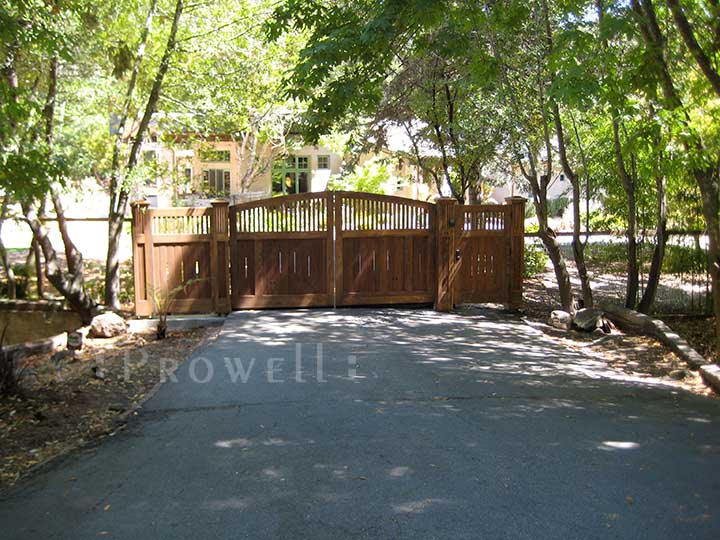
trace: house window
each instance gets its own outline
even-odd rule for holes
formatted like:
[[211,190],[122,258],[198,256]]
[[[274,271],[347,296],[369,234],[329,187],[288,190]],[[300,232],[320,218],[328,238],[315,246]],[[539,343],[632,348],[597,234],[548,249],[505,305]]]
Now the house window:
[[330,157],[326,155],[318,155],[317,158],[318,165],[317,166],[318,169],[329,169],[330,167]]
[[229,150],[218,150],[211,148],[201,148],[199,152],[200,160],[206,162],[231,162],[231,155]]
[[228,196],[230,193],[230,171],[221,169],[204,169],[202,173],[203,175],[203,181],[205,189],[211,193],[218,196]]
[[157,158],[157,156],[156,151],[152,150],[148,150],[150,151],[144,151],[143,154],[143,161],[146,163],[151,164],[156,162]]
[[276,194],[285,194],[304,193],[309,191],[309,178],[308,174],[309,168],[309,158],[306,156],[293,156],[291,155],[281,160],[277,160],[273,163],[272,174],[272,191]]
[[190,181],[192,178],[192,168],[186,167],[184,170],[183,175],[185,180]]

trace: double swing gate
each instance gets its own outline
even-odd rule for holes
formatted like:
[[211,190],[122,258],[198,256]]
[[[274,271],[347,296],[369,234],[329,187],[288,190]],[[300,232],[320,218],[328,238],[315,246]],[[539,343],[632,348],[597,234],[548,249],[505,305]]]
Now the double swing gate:
[[227,201],[214,201],[211,208],[150,209],[145,201],[133,204],[133,242],[136,314],[149,315],[156,311],[157,291],[175,291],[171,311],[178,313],[227,312],[234,309],[405,304],[431,304],[443,312],[460,303],[497,302],[516,309],[522,302],[524,198],[509,198],[506,205],[458,205],[454,199],[438,199],[437,204],[368,193],[328,191],[285,196],[245,203],[229,207]]

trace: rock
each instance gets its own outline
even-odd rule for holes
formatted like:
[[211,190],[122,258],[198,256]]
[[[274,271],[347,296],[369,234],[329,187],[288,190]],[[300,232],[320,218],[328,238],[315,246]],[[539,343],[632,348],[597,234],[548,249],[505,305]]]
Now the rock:
[[591,332],[597,328],[602,328],[603,324],[603,312],[599,310],[591,308],[584,308],[579,310],[578,310],[572,320],[572,324],[579,329],[586,331]]
[[73,360],[75,357],[74,351],[67,349],[58,351],[51,356],[51,360],[55,365],[60,364],[63,360],[68,359]]
[[600,328],[604,333],[609,334],[616,330],[616,326],[608,319],[604,317],[603,316],[602,323],[602,324]]
[[111,312],[107,312],[96,316],[92,319],[90,327],[90,336],[97,338],[107,338],[116,336],[127,333],[127,325],[124,319],[115,313]]
[[571,326],[572,322],[572,316],[567,312],[560,310],[555,310],[551,312],[548,320],[548,324],[556,328],[563,330],[569,330]]
[[92,368],[94,378],[100,380],[105,380],[107,376],[105,372],[101,367],[96,366]]
[[688,371],[684,369],[678,369],[676,370],[670,371],[668,374],[669,377],[676,380],[682,380],[688,376]]
[[114,402],[110,404],[109,403],[108,409],[109,411],[114,412],[119,412],[121,413],[127,411],[129,407],[129,404],[125,402]]

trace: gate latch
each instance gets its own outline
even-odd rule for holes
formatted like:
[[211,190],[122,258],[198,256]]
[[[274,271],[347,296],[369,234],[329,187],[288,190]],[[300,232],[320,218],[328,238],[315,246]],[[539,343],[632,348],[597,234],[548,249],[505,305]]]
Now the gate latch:
[[455,252],[455,260],[456,262],[460,261],[461,257],[461,251],[460,249],[456,249]]

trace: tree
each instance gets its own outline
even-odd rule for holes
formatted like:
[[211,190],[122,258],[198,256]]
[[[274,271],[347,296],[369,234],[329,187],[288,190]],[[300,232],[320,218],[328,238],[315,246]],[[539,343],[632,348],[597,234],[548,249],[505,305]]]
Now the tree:
[[713,301],[716,324],[716,338],[720,341],[720,171],[718,166],[720,153],[716,142],[718,133],[711,131],[715,137],[707,138],[707,128],[695,121],[678,88],[678,76],[672,72],[668,59],[671,54],[670,43],[660,25],[652,0],[631,0],[631,7],[646,50],[649,62],[647,66],[658,85],[662,96],[661,104],[672,116],[672,120],[679,127],[678,138],[689,158],[689,169],[699,188],[702,197],[703,213],[708,239],[708,269],[712,280]]
[[[478,155],[466,150],[482,145],[480,130],[459,130],[457,99],[472,105],[466,111],[492,111],[507,132],[502,145],[513,158],[530,186],[540,225],[540,236],[554,266],[563,307],[571,312],[575,308],[568,271],[554,233],[548,226],[547,190],[552,174],[553,153],[548,92],[547,51],[539,3],[502,2],[489,4],[438,2],[430,4],[414,0],[383,3],[352,1],[323,4],[308,0],[288,0],[277,9],[274,23],[270,28],[270,37],[278,37],[290,25],[308,33],[308,45],[301,51],[300,60],[288,78],[288,95],[308,103],[304,119],[305,134],[311,140],[328,131],[343,118],[372,116],[381,108],[388,78],[401,81],[400,90],[390,94],[409,99],[407,107],[395,117],[404,122],[410,138],[430,140],[438,149],[441,170],[448,184],[453,185],[453,174],[459,181],[453,194],[462,201],[473,177],[478,179],[481,160],[465,160],[460,157]],[[423,80],[402,86],[402,82],[412,73],[423,73]],[[424,165],[430,175],[437,175],[437,168]],[[420,152],[415,144],[418,161],[423,167]]]
[[[67,233],[64,211],[59,195],[60,185],[65,168],[54,148],[54,131],[61,63],[60,57],[70,58],[72,54],[72,42],[68,39],[84,29],[86,22],[82,17],[85,6],[80,2],[62,7],[33,4],[21,4],[5,7],[0,14],[4,27],[10,29],[9,35],[3,35],[3,70],[2,93],[8,99],[2,101],[8,122],[3,122],[1,134],[3,167],[0,177],[6,196],[19,201],[25,218],[44,257],[44,269],[48,279],[87,324],[93,316],[96,305],[85,289],[82,257]],[[37,213],[38,204],[46,194],[50,195],[62,235],[68,270],[60,268],[56,252]]]
[[110,176],[110,201],[108,219],[108,245],[105,280],[105,304],[114,309],[119,309],[120,262],[118,257],[123,225],[130,197],[132,182],[132,175],[139,161],[143,139],[158,105],[165,76],[169,68],[176,45],[178,31],[184,7],[184,0],[176,0],[169,34],[149,92],[146,98],[142,115],[136,128],[132,134],[132,142],[127,156],[121,166],[121,144],[135,91],[138,77],[157,4],[157,0],[151,0],[143,29],[137,45],[132,72],[128,82],[126,95],[120,115],[113,151],[113,158]]

